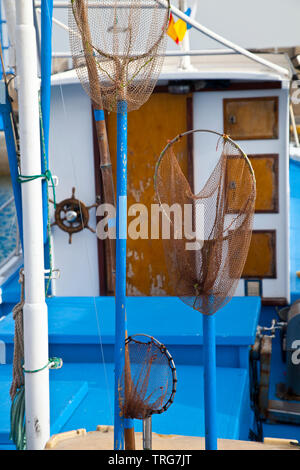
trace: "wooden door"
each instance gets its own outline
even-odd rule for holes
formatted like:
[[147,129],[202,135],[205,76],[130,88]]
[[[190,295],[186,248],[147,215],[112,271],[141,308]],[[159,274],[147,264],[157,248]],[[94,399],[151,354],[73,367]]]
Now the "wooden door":
[[[162,240],[151,240],[150,222],[151,204],[157,203],[155,198],[153,180],[156,162],[167,141],[180,133],[192,128],[192,98],[188,95],[173,95],[166,93],[154,93],[147,102],[137,111],[128,113],[128,208],[137,203],[144,204],[148,211],[148,239],[127,239],[127,294],[132,296],[141,295],[149,296],[162,295],[173,295],[166,270]],[[107,117],[107,124],[109,143],[114,175],[114,181],[116,186],[116,144],[117,140],[116,129],[116,114],[110,113]],[[176,147],[182,169],[187,177],[191,177],[192,151],[190,141],[184,139]],[[128,225],[136,217],[128,215]]]

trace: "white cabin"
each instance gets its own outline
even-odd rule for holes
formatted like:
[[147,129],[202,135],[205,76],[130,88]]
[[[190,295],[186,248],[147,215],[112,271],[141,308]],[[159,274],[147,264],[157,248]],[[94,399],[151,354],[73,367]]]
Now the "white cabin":
[[[153,198],[153,183],[154,165],[167,140],[188,129],[209,129],[230,135],[248,155],[255,171],[257,183],[257,198],[252,240],[248,259],[235,295],[260,295],[265,303],[279,305],[289,302],[290,291],[289,286],[289,98],[291,71],[290,61],[285,54],[257,54],[262,57],[290,71],[290,75],[284,75],[239,54],[215,54],[190,57],[190,66],[185,71],[178,66],[180,58],[167,57],[157,85],[151,98],[141,109],[128,114],[128,202],[141,202],[149,205]],[[93,136],[93,119],[90,99],[83,90],[74,70],[52,76],[52,85],[49,159],[52,173],[58,177],[56,196],[58,202],[70,198],[75,186],[75,196],[88,207],[101,200],[98,165]],[[59,296],[94,296],[105,293],[105,275],[103,265],[103,247],[94,233],[87,229],[74,233],[70,245],[68,233],[53,225],[52,231],[55,268],[60,270],[60,278],[54,282],[54,293]],[[127,262],[128,266],[127,283],[128,295],[171,295],[162,264],[161,249],[150,240],[128,240]],[[195,133],[194,141],[189,141],[183,151],[187,172],[194,186],[194,192],[198,192],[215,164],[210,156],[211,144]],[[115,115],[106,116],[112,163],[115,158]],[[96,229],[96,211],[93,207],[90,212],[89,227]]]

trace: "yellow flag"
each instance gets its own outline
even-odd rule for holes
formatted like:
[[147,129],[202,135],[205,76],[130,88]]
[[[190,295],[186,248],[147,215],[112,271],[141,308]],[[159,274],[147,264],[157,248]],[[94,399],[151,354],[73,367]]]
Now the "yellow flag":
[[176,32],[178,39],[178,40],[180,43],[183,39],[186,33],[187,29],[187,23],[181,19],[178,19],[174,25],[174,28]]

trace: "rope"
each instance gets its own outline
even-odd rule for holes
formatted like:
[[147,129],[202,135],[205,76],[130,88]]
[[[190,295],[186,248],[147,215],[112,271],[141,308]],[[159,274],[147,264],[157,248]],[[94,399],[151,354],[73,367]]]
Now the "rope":
[[14,345],[13,368],[13,377],[12,384],[10,390],[10,396],[12,401],[14,400],[17,390],[21,388],[24,384],[24,376],[22,366],[21,364],[24,362],[24,352],[23,329],[23,317],[24,295],[24,274],[22,268],[20,271],[19,283],[21,284],[21,297],[20,301],[13,309],[13,318],[15,322]]
[[30,176],[19,174],[18,178],[17,179],[19,183],[23,183],[28,182],[35,180],[39,178],[44,178],[48,181],[51,181],[52,188],[53,192],[54,208],[56,208],[56,204],[55,187],[52,174],[50,170],[48,168],[44,173],[36,175],[32,175]]
[[26,446],[25,421],[25,404],[24,381],[24,376],[22,366],[24,359],[23,321],[24,291],[24,277],[23,268],[20,271],[19,283],[21,284],[21,297],[20,301],[13,309],[13,318],[15,322],[14,347],[13,366],[13,378],[10,390],[10,395],[12,402],[10,413],[10,438],[16,446],[17,450],[25,450]]
[[63,363],[62,359],[54,357],[49,359],[46,365],[38,369],[34,370],[27,370],[23,367],[24,374],[25,373],[36,373],[43,370],[47,368],[54,369],[58,369],[62,367]]
[[[49,278],[46,287],[46,296],[48,291],[52,277],[53,269],[52,247],[51,236],[50,208],[49,188],[47,183],[46,187],[47,195],[47,229],[49,248],[49,269],[50,267]],[[45,174],[49,172],[47,161],[44,133],[43,121],[41,105],[41,101],[39,98],[39,113],[41,133],[42,149],[43,160],[44,164],[44,168],[46,168]],[[54,209],[56,209],[56,203],[55,188],[52,176],[50,171],[52,185]]]
[[26,439],[25,416],[25,389],[23,385],[17,392],[12,403],[10,414],[10,419],[11,427],[10,436],[9,436],[16,446],[16,450],[26,450]]

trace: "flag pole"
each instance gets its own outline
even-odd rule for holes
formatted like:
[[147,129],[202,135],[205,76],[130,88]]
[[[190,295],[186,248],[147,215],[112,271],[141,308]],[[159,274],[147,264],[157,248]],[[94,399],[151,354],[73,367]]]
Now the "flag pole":
[[[36,178],[22,184],[23,235],[24,247],[25,304],[23,310],[24,336],[24,355],[26,436],[27,450],[39,450],[43,449],[50,435],[49,377],[48,362],[48,323],[47,306],[45,300],[43,225],[42,192],[41,178]],[[41,175],[40,134],[39,105],[39,84],[37,72],[36,38],[33,17],[33,6],[31,1],[25,0],[17,0],[16,5],[16,56],[17,62],[20,136],[21,170],[23,176]]]
[[122,376],[125,365],[125,348],[126,326],[126,257],[127,235],[127,104],[125,100],[118,103],[117,122],[117,185],[116,189],[117,193],[116,236],[116,269],[115,310],[115,396],[114,419],[114,450],[122,450],[124,447],[124,428],[125,424],[121,407],[125,392],[124,387],[122,387]]

